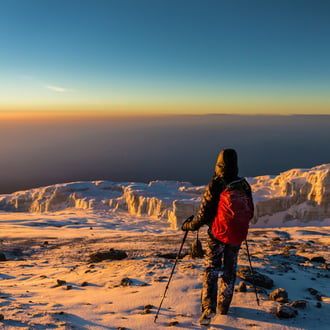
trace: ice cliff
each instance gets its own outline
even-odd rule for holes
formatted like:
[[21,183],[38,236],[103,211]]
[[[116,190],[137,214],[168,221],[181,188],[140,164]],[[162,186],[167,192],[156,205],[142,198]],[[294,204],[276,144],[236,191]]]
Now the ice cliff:
[[325,164],[308,169],[294,169],[284,172],[277,176],[262,176],[249,179],[253,191],[255,206],[255,215],[252,223],[260,225],[268,225],[274,223],[286,224],[302,222],[307,223],[316,220],[328,220],[324,223],[329,222],[330,214],[330,164]]
[[[6,195],[0,195],[0,210],[7,211],[30,212],[50,212],[62,210],[68,208],[97,209],[118,211],[123,210],[135,215],[146,215],[156,218],[167,218],[172,228],[178,228],[186,217],[198,212],[205,186],[194,186],[188,182],[166,181],[153,181],[148,184],[144,183],[132,183],[126,182],[122,183],[106,181],[95,181],[91,182],[79,182],[60,184],[18,192]],[[252,223],[254,227],[306,224],[315,220],[328,223],[330,218],[330,164],[326,164],[308,169],[293,169],[282,173],[277,176],[261,176],[248,179],[252,188],[255,206],[255,215]]]

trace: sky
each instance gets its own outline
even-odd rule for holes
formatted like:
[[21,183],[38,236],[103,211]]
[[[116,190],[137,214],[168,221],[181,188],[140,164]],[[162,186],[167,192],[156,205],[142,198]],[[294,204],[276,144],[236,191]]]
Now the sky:
[[330,2],[325,0],[268,0],[110,0],[28,0],[0,0],[0,112],[2,116],[15,114],[78,113],[97,114],[204,114],[208,113],[275,114],[330,114]]

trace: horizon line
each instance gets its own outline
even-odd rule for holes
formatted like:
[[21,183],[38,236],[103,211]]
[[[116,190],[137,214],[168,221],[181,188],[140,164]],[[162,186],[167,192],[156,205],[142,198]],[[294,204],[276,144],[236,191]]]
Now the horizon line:
[[269,117],[274,116],[278,117],[301,116],[330,116],[330,113],[301,113],[295,112],[289,113],[263,112],[265,113],[254,112],[256,113],[251,112],[247,113],[243,112],[192,112],[190,113],[168,112],[118,112],[112,113],[108,111],[83,111],[85,110],[77,111],[67,111],[63,110],[57,111],[0,111],[0,119],[13,119],[36,118],[44,119],[49,118],[95,118],[132,118],[136,117],[140,118],[147,117],[178,117],[209,116],[246,116],[244,117],[260,116]]

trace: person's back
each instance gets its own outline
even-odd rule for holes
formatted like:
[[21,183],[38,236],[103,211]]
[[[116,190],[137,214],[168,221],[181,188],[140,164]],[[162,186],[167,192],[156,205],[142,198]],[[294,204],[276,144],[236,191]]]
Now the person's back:
[[[238,189],[242,191],[252,207],[247,220],[247,225],[253,215],[253,206],[251,189],[246,180],[238,177],[238,169],[237,154],[235,150],[231,149],[223,149],[220,153],[217,160],[214,174],[212,179],[206,189],[198,216],[191,221],[187,222],[182,225],[182,230],[196,230],[205,224],[209,226],[208,234],[204,276],[201,307],[202,315],[200,323],[206,325],[210,323],[211,318],[215,315],[217,306],[220,314],[227,314],[232,299],[236,275],[237,261],[241,238],[233,244],[226,243],[231,240],[224,239],[225,236],[220,236],[222,240],[217,239],[213,229],[215,220],[224,221],[221,209],[221,195],[230,183],[237,182]],[[222,277],[221,287],[218,295],[218,274],[220,270],[222,261],[222,257],[224,257],[224,271]],[[229,233],[224,233],[222,229],[222,235],[229,235]],[[243,239],[247,235],[241,235]],[[221,228],[223,223],[219,223]]]

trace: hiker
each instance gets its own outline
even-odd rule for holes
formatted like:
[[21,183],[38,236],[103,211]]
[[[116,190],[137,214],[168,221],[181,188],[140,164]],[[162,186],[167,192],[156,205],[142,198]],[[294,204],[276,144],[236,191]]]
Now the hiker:
[[[185,222],[182,226],[182,231],[195,231],[204,225],[209,225],[205,261],[205,267],[201,301],[201,307],[202,315],[200,319],[200,323],[206,325],[210,323],[211,318],[215,316],[217,307],[220,314],[227,314],[232,299],[236,277],[237,260],[241,242],[246,238],[249,222],[253,216],[253,205],[251,189],[247,181],[243,178],[238,178],[238,169],[237,154],[234,149],[223,149],[220,153],[217,160],[214,174],[205,191],[199,213],[194,219]],[[225,191],[229,186],[239,191],[240,199],[244,200],[242,208],[244,208],[243,219],[239,219],[241,225],[231,228],[230,223],[226,223],[226,212],[221,205],[226,200]],[[220,289],[218,294],[218,276],[222,263],[222,258],[224,258],[224,270],[222,276]],[[240,214],[240,210],[233,210],[234,213]]]

